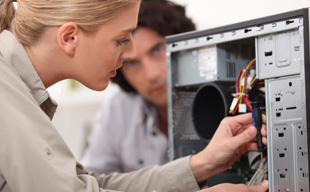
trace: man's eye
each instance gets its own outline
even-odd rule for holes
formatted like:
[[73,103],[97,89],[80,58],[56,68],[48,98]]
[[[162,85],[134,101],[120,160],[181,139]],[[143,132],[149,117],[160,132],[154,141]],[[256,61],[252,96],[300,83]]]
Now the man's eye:
[[126,60],[128,61],[123,61],[123,66],[126,68],[132,68],[136,66],[137,64],[137,62],[133,60],[132,61]]
[[120,47],[121,46],[125,45],[130,42],[130,40],[128,39],[123,39],[125,40],[121,40],[117,41],[117,43]]
[[160,46],[154,50],[154,54],[159,55],[165,52],[165,47],[164,46]]

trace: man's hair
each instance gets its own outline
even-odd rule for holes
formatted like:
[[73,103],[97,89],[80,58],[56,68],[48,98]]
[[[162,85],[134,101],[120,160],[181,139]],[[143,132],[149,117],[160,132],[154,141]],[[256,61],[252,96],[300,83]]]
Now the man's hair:
[[[160,35],[165,37],[166,36],[186,32],[195,30],[195,25],[190,18],[186,17],[185,8],[182,6],[166,0],[143,0],[141,4],[140,9],[137,27],[145,27],[151,29],[155,31]],[[118,84],[124,91],[132,93],[138,93],[128,82],[122,73],[123,72],[119,69],[117,73],[116,77],[112,78],[111,81]]]

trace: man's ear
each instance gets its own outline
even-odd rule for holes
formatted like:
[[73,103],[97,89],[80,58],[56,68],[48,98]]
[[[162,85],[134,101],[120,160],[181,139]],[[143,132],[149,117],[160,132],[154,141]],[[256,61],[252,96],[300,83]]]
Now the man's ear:
[[69,22],[64,24],[58,29],[57,38],[58,43],[64,52],[69,55],[74,55],[76,46],[77,46],[79,39],[79,32],[80,30],[76,23],[70,22]]

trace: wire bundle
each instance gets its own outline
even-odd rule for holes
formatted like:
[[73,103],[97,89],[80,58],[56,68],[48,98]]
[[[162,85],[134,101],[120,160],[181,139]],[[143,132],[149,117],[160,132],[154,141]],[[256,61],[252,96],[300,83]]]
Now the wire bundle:
[[248,77],[249,79],[248,74],[250,69],[253,65],[255,63],[256,59],[254,58],[246,67],[245,69],[243,66],[239,72],[238,77],[235,83],[235,88],[236,90],[235,97],[233,100],[229,113],[233,115],[236,113],[239,107],[239,105],[244,103],[250,110],[251,112],[252,110],[252,109],[248,95],[249,90],[251,90],[253,85],[257,82],[257,79],[255,74],[250,81],[250,82],[247,86]]
[[267,157],[266,155],[263,159],[263,161],[261,161],[258,168],[254,174],[251,179],[247,184],[249,186],[254,186],[260,184],[263,180],[267,180],[268,178],[268,162]]

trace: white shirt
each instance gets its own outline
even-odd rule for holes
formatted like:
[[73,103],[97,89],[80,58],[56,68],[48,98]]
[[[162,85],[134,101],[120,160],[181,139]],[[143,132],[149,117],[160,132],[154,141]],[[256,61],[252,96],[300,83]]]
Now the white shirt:
[[127,172],[139,169],[151,165],[168,163],[168,157],[167,153],[168,147],[168,139],[159,129],[157,111],[151,104],[147,102],[138,94],[128,94],[121,90],[117,92],[105,102],[103,108],[98,113],[93,132],[89,138],[89,146],[82,160],[82,163],[86,170],[95,172],[97,176],[103,173],[107,174],[113,172]]

